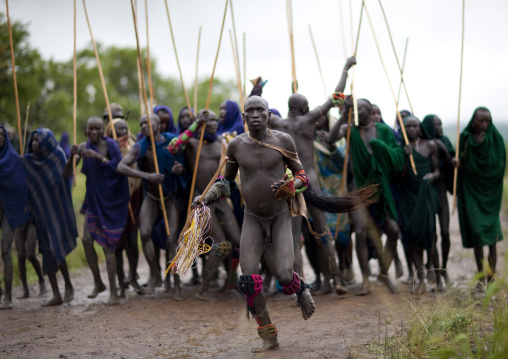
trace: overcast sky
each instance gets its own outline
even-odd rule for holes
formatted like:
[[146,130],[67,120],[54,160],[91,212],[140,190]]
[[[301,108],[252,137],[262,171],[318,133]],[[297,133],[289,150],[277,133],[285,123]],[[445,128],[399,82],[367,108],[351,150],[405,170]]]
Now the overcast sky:
[[[383,4],[391,29],[399,59],[402,64],[405,41],[409,40],[404,77],[415,114],[421,119],[429,113],[438,114],[447,124],[457,121],[459,90],[462,0],[384,0]],[[508,47],[505,42],[508,31],[508,0],[467,0],[466,5],[465,40],[461,116],[461,122],[464,126],[477,106],[486,106],[491,110],[494,121],[508,121]],[[344,51],[339,0],[293,0],[293,15],[296,70],[300,93],[306,95],[312,109],[326,100],[309,34],[311,25],[325,79],[328,96],[334,91],[347,56],[352,54],[349,0],[341,0],[346,42],[346,55]],[[291,60],[285,0],[259,0],[255,1],[233,0],[233,4],[243,80],[243,32],[246,37],[246,75],[248,80],[260,76],[269,80],[263,95],[272,107],[278,108],[284,116],[287,112],[287,99],[291,92]],[[226,0],[168,0],[178,52],[185,82],[190,87],[194,81],[197,41],[199,26],[203,26],[199,63],[200,77],[211,75]],[[67,60],[72,57],[73,37],[73,0],[9,0],[10,17],[29,24],[30,42],[46,59]],[[367,98],[380,106],[385,122],[394,123],[395,107],[388,81],[381,64],[368,20],[364,12],[358,48],[355,84],[357,96]],[[87,0],[87,7],[95,39],[105,45],[136,47],[130,0]],[[179,78],[163,0],[148,0],[148,12],[151,56],[155,58],[162,73]],[[391,83],[397,95],[400,79],[398,68],[378,1],[366,0]],[[216,72],[217,77],[235,80],[233,54],[228,31],[233,28],[229,6]],[[77,0],[77,48],[84,48],[90,41],[82,1]],[[144,0],[138,2],[139,27],[142,45],[146,44]],[[357,31],[361,4],[360,0],[352,0],[354,37]],[[407,99],[401,94],[400,108],[410,108]],[[5,12],[5,3],[1,2],[0,11]],[[252,88],[248,82],[247,93]]]

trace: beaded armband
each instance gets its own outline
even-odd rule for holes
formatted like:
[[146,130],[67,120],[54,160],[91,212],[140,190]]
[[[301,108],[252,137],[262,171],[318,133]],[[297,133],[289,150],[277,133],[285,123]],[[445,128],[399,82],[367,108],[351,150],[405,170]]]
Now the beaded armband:
[[344,104],[345,98],[346,98],[344,94],[339,92],[334,92],[331,98],[331,99],[333,106],[338,107],[342,106],[343,102]]
[[306,175],[304,170],[302,169],[301,171],[295,172],[295,179],[298,178],[302,179],[303,185],[301,188],[295,190],[295,193],[299,193],[305,191],[309,185],[309,183],[308,176]]

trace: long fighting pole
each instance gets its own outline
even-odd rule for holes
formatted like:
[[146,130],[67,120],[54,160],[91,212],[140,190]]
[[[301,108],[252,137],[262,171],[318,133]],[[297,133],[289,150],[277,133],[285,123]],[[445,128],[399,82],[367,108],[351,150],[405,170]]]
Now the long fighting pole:
[[244,31],[243,36],[243,71],[244,78],[243,79],[243,93],[245,97],[243,98],[246,98],[246,35]]
[[338,0],[339,9],[339,13],[341,26],[341,30],[343,47],[344,57],[346,61],[347,59],[346,40],[345,33],[344,22],[343,17],[343,13],[342,9],[341,0]]
[[24,132],[23,139],[24,140],[23,144],[23,148],[27,147],[26,146],[26,145],[27,127],[29,114],[30,102],[31,101],[29,101],[27,106],[25,122]]
[[297,93],[297,83],[296,74],[295,61],[294,46],[293,31],[292,8],[291,0],[286,0],[287,10],[288,28],[290,44],[291,57],[292,71],[292,77],[293,93]]
[[115,128],[113,124],[113,118],[110,106],[109,99],[104,78],[100,59],[96,44],[93,36],[92,29],[90,24],[86,6],[85,0],[82,0],[85,14],[92,42],[94,49],[97,65],[100,77],[102,87],[107,109],[109,121],[111,123],[112,129],[113,138],[116,140],[117,137]]
[[15,96],[16,109],[17,113],[18,127],[18,132],[20,147],[20,155],[23,156],[23,141],[21,137],[22,136],[21,131],[21,122],[18,92],[16,75],[15,64],[15,60],[13,44],[12,31],[10,20],[9,11],[8,0],[6,0],[6,14],[8,26],[10,46],[11,57],[12,67],[13,80]]
[[[456,149],[455,158],[458,163],[459,156],[460,134],[460,120],[461,100],[462,84],[463,62],[464,45],[465,13],[465,0],[463,0],[462,19],[462,32],[461,55],[460,77],[459,92],[458,110],[457,123],[457,132]],[[454,214],[456,206],[457,179],[458,175],[458,166],[454,170],[453,194],[452,215]]]
[[229,33],[231,42],[234,60],[237,85],[240,101],[240,109],[243,114],[244,111],[244,97],[242,91],[242,87],[241,80],[238,63],[238,59],[235,55],[235,47],[232,34],[230,29]]
[[176,60],[180,77],[181,83],[183,89],[184,95],[189,113],[189,115],[192,119],[192,112],[190,100],[185,86],[181,69],[177,52],[175,38],[174,40],[174,35],[171,22],[168,4],[167,5],[167,0],[165,0],[166,11],[168,19],[169,27],[171,35]]
[[[348,125],[346,137],[346,148],[344,160],[343,165],[343,170],[341,184],[341,195],[344,195],[346,189],[345,185],[347,181],[347,170],[348,158],[350,146],[350,137],[352,121],[352,108],[349,108],[348,119]],[[357,34],[356,43],[353,48],[353,42],[352,44],[353,52],[353,56],[357,57],[356,56],[359,40],[359,36],[360,32],[363,9],[363,3],[360,18],[358,30]],[[334,237],[335,241],[338,237],[339,228],[341,216],[340,212],[337,217],[336,227],[336,231]],[[354,71],[353,76],[351,83],[351,87],[353,95],[353,108],[356,102],[357,104],[354,94]],[[353,65],[353,71],[355,66]],[[355,113],[357,112],[355,109]]]
[[146,62],[149,92],[150,96],[150,111],[147,111],[147,113],[151,113],[153,111],[154,105],[154,95],[152,79],[151,72],[151,60],[150,55],[149,36],[149,32],[148,9],[148,4],[147,0],[145,0],[145,18],[146,26],[147,46],[146,44],[147,55]]
[[[351,85],[351,89],[353,101],[354,118],[355,122],[355,126],[359,126],[358,115],[357,99],[356,97],[354,84],[355,72],[355,65],[353,65],[352,74]],[[360,17],[357,34],[356,40],[356,44],[353,50],[353,54],[356,58],[356,56],[359,40],[359,38],[362,20],[363,14],[363,9],[365,5],[364,1],[362,1],[362,5],[361,10]],[[354,42],[352,40],[352,47]],[[352,18],[351,21],[352,23]]]
[[[196,63],[195,73],[194,92],[194,110],[197,111],[198,90],[198,69],[199,57],[200,41],[202,28],[200,25],[199,29],[198,40],[197,48]],[[193,116],[190,112],[189,115],[192,119]]]
[[[228,4],[228,0],[226,0],[225,7],[221,29],[220,33],[219,42],[217,50],[213,68],[211,76],[205,108],[205,110],[208,110],[210,102],[213,85],[213,80],[220,48],[224,26],[227,13]],[[205,130],[204,126],[201,130],[201,132],[194,170],[191,185],[189,200],[188,204],[187,217],[189,216],[192,202],[193,198],[193,194],[195,186],[197,171],[199,163],[200,156],[204,135]]]
[[[235,22],[233,6],[233,0],[230,0],[230,8],[232,20],[233,29],[234,39],[234,51],[236,51],[236,56],[238,68],[238,72],[239,74],[241,73],[240,62],[240,58],[239,54],[237,36]],[[240,77],[240,82],[241,80],[241,75]]]
[[[77,27],[76,22],[77,24],[76,15],[76,0],[74,0],[74,10],[73,39],[73,143],[77,146],[77,64],[76,41],[76,36],[77,32],[76,27]],[[73,156],[73,182],[74,188],[76,185],[76,156]]]
[[[150,132],[150,138],[155,169],[155,173],[159,174],[159,168],[156,151],[155,142],[152,125],[150,117],[150,111],[149,110],[145,84],[143,73],[143,69],[140,65],[141,79],[143,98],[147,114],[147,118]],[[137,49],[137,55],[141,66],[142,60],[140,47],[137,26],[137,20],[135,8],[133,0],[131,0],[131,5],[135,32]],[[159,190],[159,194],[162,208],[166,231],[166,234],[169,235],[170,233],[168,220],[166,212],[164,197],[162,187],[160,183],[158,186]]]
[[[367,16],[373,35],[376,45],[380,59],[382,65],[385,72],[394,101],[396,107],[397,115],[402,132],[406,145],[409,145],[409,141],[406,133],[402,118],[399,111],[398,104],[388,73],[384,64],[377,39],[366,4],[364,1],[364,6]],[[409,156],[412,168],[415,175],[418,174],[415,167],[413,155],[409,153]]]
[[325,99],[326,98],[328,97],[324,79],[322,71],[320,64],[319,58],[317,50],[313,36],[311,28],[311,26],[309,23],[309,32],[312,43],[316,58],[317,64],[321,79],[325,95]]
[[378,0],[380,6],[382,11],[383,15],[388,31],[392,47],[397,63],[399,70],[401,74],[401,81],[403,85],[410,108],[413,115],[415,114],[413,110],[407,90],[403,77],[403,68],[400,64],[397,53],[395,49],[395,48],[387,18],[384,9],[382,5],[381,0]]
[[[402,73],[404,72],[405,68],[406,57],[407,53],[408,41],[409,39],[407,38],[406,40],[404,54],[402,66]],[[398,93],[397,100],[398,104],[400,101],[400,95],[403,82],[402,75],[400,80]]]

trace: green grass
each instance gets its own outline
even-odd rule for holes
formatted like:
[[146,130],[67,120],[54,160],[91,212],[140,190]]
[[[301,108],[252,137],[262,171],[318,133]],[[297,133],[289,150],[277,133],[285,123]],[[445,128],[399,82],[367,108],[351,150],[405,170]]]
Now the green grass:
[[[469,288],[465,289],[453,289],[441,297],[437,297],[434,303],[411,303],[413,314],[403,331],[397,333],[390,338],[386,337],[381,340],[369,343],[365,348],[370,354],[378,358],[437,358],[441,359],[454,358],[482,358],[495,359],[508,357],[508,273],[506,268],[496,276],[496,280],[489,284],[487,288],[483,287],[483,293],[475,290],[476,284],[486,273],[480,273],[473,279]],[[506,263],[508,259],[508,252],[504,258]]]
[[[88,265],[87,264],[85,254],[81,239],[83,234],[83,228],[85,216],[79,213],[83,203],[86,191],[86,177],[81,172],[81,163],[76,170],[76,187],[72,187],[72,192],[73,202],[79,234],[76,248],[67,256],[66,260],[70,271],[74,272]],[[13,243],[13,247],[12,256],[14,268],[13,286],[17,286],[21,285],[21,281],[18,268],[18,263],[17,254],[14,242]],[[27,261],[27,280],[29,285],[38,282],[38,279],[35,271],[29,261]],[[96,245],[96,251],[100,262],[104,261],[104,254],[100,247]],[[3,279],[3,262],[0,266],[0,278]],[[38,253],[37,256],[42,263],[42,256]]]

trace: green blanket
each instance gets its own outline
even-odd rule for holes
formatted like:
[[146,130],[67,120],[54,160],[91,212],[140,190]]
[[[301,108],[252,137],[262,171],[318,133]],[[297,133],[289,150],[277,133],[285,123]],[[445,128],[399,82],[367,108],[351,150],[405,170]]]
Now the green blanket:
[[458,173],[457,192],[459,220],[463,246],[468,249],[476,245],[484,246],[493,244],[503,239],[500,223],[499,214],[501,206],[503,189],[503,179],[506,162],[506,153],[503,139],[493,124],[491,123],[486,132],[484,140],[478,145],[475,141],[472,128],[473,118],[460,136],[460,160],[462,166]]
[[413,149],[413,156],[417,173],[416,177],[408,162],[406,173],[402,179],[399,193],[400,219],[401,228],[410,243],[424,249],[429,250],[431,249],[434,236],[436,221],[436,215],[440,207],[440,201],[435,187],[427,180],[422,180],[425,175],[432,172],[432,167],[430,158],[424,157]]
[[385,215],[388,213],[393,220],[398,220],[397,212],[395,204],[390,188],[390,182],[402,171],[404,164],[404,153],[401,147],[397,143],[392,131],[387,125],[380,123],[376,123],[377,139],[369,141],[372,150],[372,154],[370,154],[361,136],[360,131],[357,127],[352,127],[351,132],[351,155],[353,166],[353,173],[355,181],[359,188],[369,183],[378,184],[381,191],[379,201],[374,205],[380,221],[384,221]]

